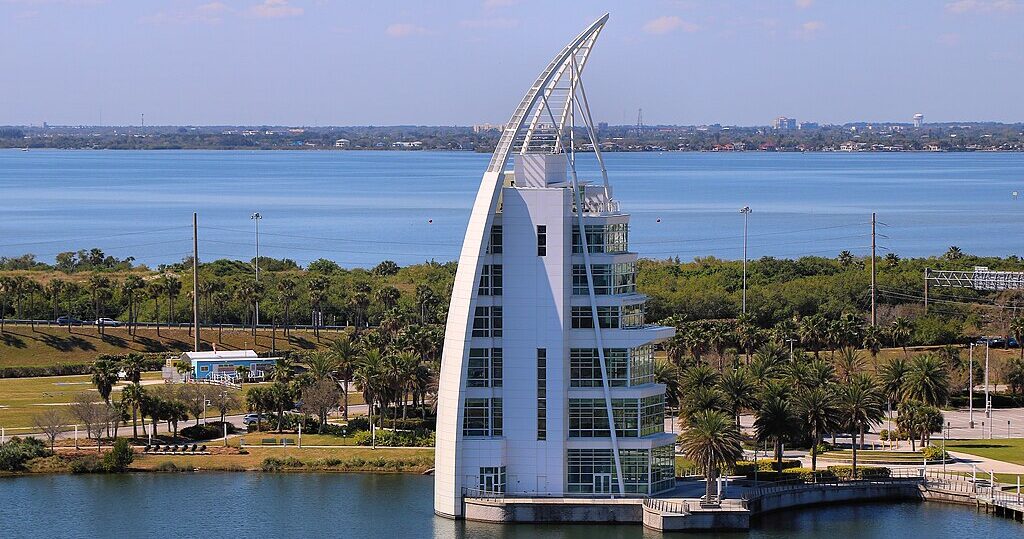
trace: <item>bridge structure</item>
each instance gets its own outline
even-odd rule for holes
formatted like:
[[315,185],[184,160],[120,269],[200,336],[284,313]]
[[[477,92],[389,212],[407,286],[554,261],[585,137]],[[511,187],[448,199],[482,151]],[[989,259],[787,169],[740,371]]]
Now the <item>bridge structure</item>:
[[951,288],[964,288],[985,291],[1024,290],[1024,272],[1018,271],[1005,271],[991,270],[985,266],[976,266],[971,270],[933,270],[925,267],[924,274],[924,304],[926,311],[929,303],[929,291],[930,287]]

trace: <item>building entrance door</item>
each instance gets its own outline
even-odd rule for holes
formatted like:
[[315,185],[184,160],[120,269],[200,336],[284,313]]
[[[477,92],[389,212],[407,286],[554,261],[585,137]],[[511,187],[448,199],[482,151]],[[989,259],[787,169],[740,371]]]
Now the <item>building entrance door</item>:
[[612,477],[610,473],[594,473],[594,493],[611,493],[611,479]]

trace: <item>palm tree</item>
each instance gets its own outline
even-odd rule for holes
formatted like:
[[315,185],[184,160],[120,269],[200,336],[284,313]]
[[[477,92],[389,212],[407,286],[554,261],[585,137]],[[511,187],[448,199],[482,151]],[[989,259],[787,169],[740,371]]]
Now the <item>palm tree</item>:
[[400,293],[398,289],[392,286],[385,286],[378,290],[375,295],[375,299],[381,306],[383,311],[390,310],[396,306],[400,297]]
[[359,334],[366,318],[366,314],[370,304],[369,296],[366,293],[358,292],[352,296],[349,302],[349,307],[353,313],[356,335]]
[[99,274],[94,274],[89,278],[88,283],[91,293],[95,317],[97,324],[97,331],[102,335],[105,329],[103,325],[99,323],[101,315],[102,308],[111,286],[110,281],[107,277]]
[[180,293],[182,286],[181,280],[172,274],[168,274],[164,276],[163,282],[168,301],[168,325],[169,327],[173,325],[175,321],[175,299]]
[[128,353],[120,362],[120,367],[125,373],[125,379],[133,384],[140,384],[141,376],[144,365],[144,358],[141,354],[135,353]]
[[92,375],[91,382],[96,386],[97,390],[106,403],[110,404],[110,396],[113,388],[119,379],[120,366],[117,361],[113,360],[111,356],[102,355],[94,363],[91,368]]
[[316,275],[307,282],[307,288],[311,305],[313,306],[317,314],[313,318],[314,324],[314,332],[318,342],[320,338],[319,325],[323,310],[323,303],[326,297],[330,282],[326,276],[320,275]]
[[849,266],[853,263],[855,259],[851,252],[847,250],[843,250],[838,254],[837,260],[840,265],[845,268]]
[[154,300],[156,331],[158,338],[160,335],[160,299],[162,298],[165,287],[162,282],[159,280],[151,283],[146,290],[147,295]]
[[904,396],[905,382],[909,368],[907,360],[902,357],[893,357],[879,369],[879,376],[883,394],[887,402],[891,404],[901,401]]
[[726,399],[729,408],[737,425],[740,423],[740,412],[746,408],[753,408],[757,403],[756,397],[757,381],[748,369],[742,367],[729,370],[722,375],[719,384],[719,388]]
[[[375,433],[374,424],[374,406],[378,401],[382,391],[381,382],[385,379],[384,359],[379,349],[371,348],[364,351],[361,359],[354,369],[353,376],[355,383],[363,393],[368,409],[371,433]],[[375,448],[375,436],[372,435],[371,440],[372,447]]]
[[145,283],[143,279],[136,275],[131,275],[126,278],[121,287],[122,297],[127,301],[128,309],[128,332],[134,336],[135,332],[135,325],[137,321],[138,314],[137,309],[137,298],[138,292],[144,289]]
[[903,381],[903,392],[904,398],[917,400],[929,405],[936,406],[944,404],[948,397],[949,389],[948,371],[942,361],[936,356],[932,354],[924,354],[913,357]]
[[783,445],[794,434],[797,418],[788,400],[784,395],[770,394],[762,397],[760,405],[755,411],[755,418],[754,425],[757,441],[762,442],[773,442],[777,472],[782,470]]
[[738,320],[735,332],[739,345],[743,350],[746,357],[746,362],[749,364],[754,349],[758,344],[761,339],[761,331],[754,323],[749,315],[741,315]]
[[248,382],[251,370],[248,366],[243,365],[239,365],[235,367],[235,371],[239,381],[239,384]]
[[4,276],[0,278],[0,295],[2,295],[2,303],[0,303],[0,332],[4,331],[4,323],[6,318],[7,306],[11,297],[12,297],[16,294],[17,282],[14,278]]
[[46,294],[51,300],[53,312],[53,319],[56,320],[59,316],[58,312],[61,294],[66,283],[63,280],[54,278],[46,284]]
[[814,314],[801,319],[799,323],[798,333],[802,344],[807,347],[811,348],[815,358],[819,358],[819,353],[824,339],[825,341],[828,322],[821,314]]
[[913,332],[913,324],[907,317],[896,317],[888,328],[889,334],[894,346],[899,346],[903,349],[905,357],[907,354],[906,346]]
[[283,327],[285,336],[289,336],[290,314],[290,310],[292,303],[298,299],[298,295],[296,289],[296,283],[294,279],[288,277],[284,277],[278,281],[276,286],[279,298],[283,306]]
[[1015,339],[1017,342],[1020,349],[1020,359],[1024,360],[1024,335],[1024,317],[1019,316],[1012,319],[1010,323],[1010,329],[1013,334]]
[[229,293],[222,289],[215,289],[211,295],[211,301],[213,302],[218,329],[218,342],[223,342],[223,316],[226,305],[230,299]]
[[[123,389],[122,394],[122,402],[130,407],[132,414],[133,438],[138,439],[137,419],[140,406],[146,395],[145,390],[142,386],[136,383],[132,383]],[[143,422],[144,431],[145,426]]]
[[680,436],[682,449],[686,456],[703,469],[706,482],[705,501],[710,502],[716,499],[717,494],[714,490],[714,483],[720,470],[732,467],[742,455],[741,436],[737,425],[724,412],[706,410],[697,413],[690,421],[689,426]]
[[28,295],[29,301],[29,318],[32,331],[35,331],[35,307],[37,295],[44,292],[43,286],[33,280],[28,280],[25,287],[26,294]]
[[883,346],[883,339],[884,335],[882,330],[877,326],[867,326],[864,330],[861,343],[864,349],[868,350],[871,355],[873,365],[877,370],[877,356]]
[[656,382],[665,385],[665,393],[666,405],[670,407],[676,407],[679,405],[680,389],[680,372],[678,367],[671,361],[665,358],[657,357],[654,363],[654,376]]
[[314,382],[327,379],[333,381],[337,368],[337,360],[335,356],[328,351],[315,351],[308,356],[306,360],[307,373]]
[[331,352],[335,357],[338,373],[340,380],[344,406],[343,411],[344,420],[348,422],[349,385],[352,379],[353,371],[360,354],[359,348],[348,338],[341,338],[333,342],[331,346]]
[[898,254],[890,252],[884,257],[887,267],[891,269],[897,267],[900,261],[900,258]]
[[862,445],[864,433],[874,424],[881,422],[884,416],[882,391],[876,382],[871,378],[865,375],[858,375],[852,379],[850,383],[840,386],[839,397],[840,416],[846,426],[850,429],[852,450],[852,466],[853,478],[857,478],[857,454],[858,446],[856,438],[859,431]]
[[812,471],[816,471],[818,445],[820,444],[824,433],[833,432],[839,427],[839,410],[834,393],[829,387],[814,387],[801,392],[796,395],[795,405],[801,422],[804,428],[810,431],[812,439],[811,452]]
[[839,358],[836,362],[840,378],[844,382],[848,382],[854,375],[864,371],[864,364],[863,359],[858,350],[852,347],[845,347],[841,350]]
[[[70,320],[73,302],[79,295],[81,291],[81,285],[72,281],[63,286],[63,291],[65,299],[65,307],[66,311],[65,313],[68,318],[68,332],[73,333],[73,325]],[[0,325],[2,325],[2,319],[0,319]]]
[[963,252],[958,246],[954,245],[949,247],[944,256],[947,260],[955,261],[961,259],[963,256]]

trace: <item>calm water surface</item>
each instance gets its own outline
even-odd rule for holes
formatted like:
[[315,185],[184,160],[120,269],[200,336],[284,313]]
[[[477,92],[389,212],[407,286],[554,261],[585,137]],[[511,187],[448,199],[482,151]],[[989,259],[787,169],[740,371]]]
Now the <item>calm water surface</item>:
[[[0,538],[79,538],[84,537],[178,539],[209,537],[349,537],[394,539],[415,538],[543,538],[565,537],[587,539],[634,538],[660,538],[662,534],[644,531],[640,525],[497,525],[449,521],[432,515],[432,476],[349,474],[299,474],[205,473],[201,474],[136,474],[105,476],[43,476],[0,479]],[[971,537],[993,539],[1024,537],[1024,527],[1016,522],[980,514],[969,508],[928,503],[902,503],[822,507],[811,510],[776,513],[759,519],[750,533],[686,534],[692,538],[809,539],[825,538],[846,539],[905,537],[936,539],[963,539]]]
[[[253,257],[252,211],[261,211],[261,254],[307,262],[323,256],[347,266],[369,266],[389,257],[403,264],[433,259],[456,260],[469,211],[489,155],[457,152],[287,151],[34,151],[0,150],[0,190],[5,218],[0,223],[0,256],[32,252],[49,262],[57,252],[97,246],[116,256],[134,256],[148,264],[178,261],[191,250],[191,211],[200,212],[201,257]],[[750,255],[788,257],[810,254],[832,256],[844,248],[860,254],[868,252],[870,211],[880,214],[880,246],[905,256],[942,254],[953,243],[970,253],[993,255],[1023,254],[1024,197],[1015,200],[1013,190],[1024,194],[1024,153],[783,154],[753,152],[733,153],[609,153],[607,163],[616,197],[633,216],[631,246],[642,255],[656,258],[707,256],[739,259],[742,252],[742,221],[737,208],[750,204]],[[582,178],[599,179],[592,155],[581,156]]]

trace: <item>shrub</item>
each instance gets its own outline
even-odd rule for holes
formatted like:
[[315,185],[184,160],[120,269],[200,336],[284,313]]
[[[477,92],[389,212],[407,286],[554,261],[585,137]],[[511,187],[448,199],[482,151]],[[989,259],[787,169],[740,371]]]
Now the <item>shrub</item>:
[[[891,473],[890,469],[886,467],[857,466],[857,479],[886,478],[890,477]],[[839,479],[846,480],[853,479],[852,466],[841,465],[827,467],[828,471],[834,474]]]
[[261,467],[262,471],[267,472],[279,472],[286,468],[299,468],[304,467],[304,462],[292,456],[283,459],[276,457],[266,457],[263,461]]
[[237,430],[233,424],[226,422],[215,422],[199,425],[193,425],[182,429],[178,432],[183,436],[192,440],[208,440],[222,437],[224,432],[224,425],[227,425],[228,434],[234,434]]
[[154,469],[155,471],[162,472],[171,472],[192,471],[191,468],[178,466],[177,464],[171,461],[165,461],[158,464]]
[[44,442],[35,438],[21,438],[15,437],[5,443],[0,444],[0,471],[7,471],[12,472],[24,470],[27,462],[34,458],[48,456],[52,454],[49,450]]
[[97,457],[93,455],[88,455],[77,458],[72,461],[70,466],[72,473],[78,474],[87,473],[101,473],[105,471],[104,463]]
[[942,461],[949,457],[942,449],[934,446],[928,446],[923,449],[922,452],[923,457],[928,461]]
[[[431,432],[424,435],[418,435],[408,432],[398,432],[381,429],[376,430],[376,445],[386,447],[426,447],[433,446],[435,442],[435,433]],[[368,431],[359,431],[353,437],[355,445],[366,446],[372,445],[372,434]]]
[[134,459],[134,451],[125,438],[118,438],[115,442],[111,451],[104,456],[103,463],[105,470],[109,472],[121,472],[125,471]]

